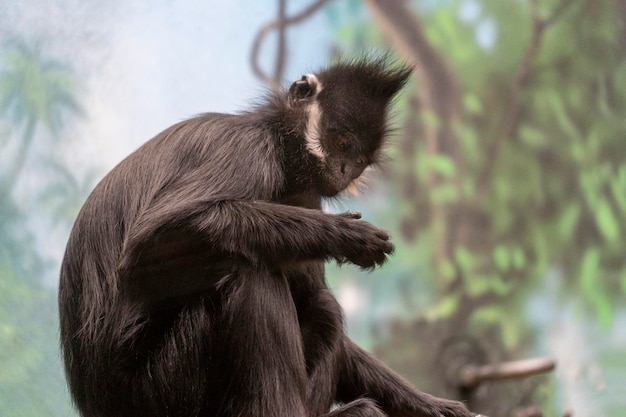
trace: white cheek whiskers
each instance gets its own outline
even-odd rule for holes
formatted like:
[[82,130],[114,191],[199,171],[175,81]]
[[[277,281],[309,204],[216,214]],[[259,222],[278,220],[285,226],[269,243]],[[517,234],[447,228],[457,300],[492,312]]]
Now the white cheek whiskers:
[[321,143],[320,122],[322,117],[322,110],[316,98],[323,89],[322,85],[318,78],[313,74],[307,74],[305,77],[310,85],[315,86],[315,96],[312,102],[307,107],[307,120],[305,130],[305,141],[307,150],[323,162],[326,160],[326,155],[322,146]]
[[322,161],[325,161],[326,157],[323,148],[321,144],[320,123],[322,111],[317,101],[315,101],[308,106],[307,114],[307,120],[305,132],[305,137],[306,147],[309,152],[317,157]]
[[361,175],[352,181],[341,193],[354,197],[358,196],[366,191],[376,176],[376,167],[373,165],[368,165],[361,174]]

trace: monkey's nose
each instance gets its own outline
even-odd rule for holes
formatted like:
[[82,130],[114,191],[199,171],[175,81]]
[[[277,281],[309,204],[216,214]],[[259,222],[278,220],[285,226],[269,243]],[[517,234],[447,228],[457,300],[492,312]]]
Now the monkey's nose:
[[341,174],[345,174],[346,164],[344,163],[342,163],[340,168]]

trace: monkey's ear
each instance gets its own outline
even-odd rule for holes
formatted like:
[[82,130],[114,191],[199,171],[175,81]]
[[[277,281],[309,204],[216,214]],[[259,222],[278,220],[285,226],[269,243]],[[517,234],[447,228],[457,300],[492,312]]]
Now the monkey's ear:
[[299,101],[307,99],[312,97],[316,95],[317,91],[318,83],[317,79],[313,74],[309,74],[307,75],[303,75],[300,80],[297,81],[292,84],[289,90],[289,96],[291,100],[295,101]]

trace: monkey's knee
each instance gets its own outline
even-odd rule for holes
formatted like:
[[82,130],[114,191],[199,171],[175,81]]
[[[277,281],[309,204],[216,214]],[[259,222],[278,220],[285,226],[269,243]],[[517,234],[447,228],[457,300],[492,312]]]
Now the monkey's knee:
[[367,398],[362,398],[353,401],[340,407],[329,414],[328,417],[388,417],[378,406],[375,401]]

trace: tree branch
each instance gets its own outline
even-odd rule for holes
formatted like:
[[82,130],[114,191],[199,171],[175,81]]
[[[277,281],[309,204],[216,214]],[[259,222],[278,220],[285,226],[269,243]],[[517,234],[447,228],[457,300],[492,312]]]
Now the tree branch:
[[[274,89],[279,89],[282,76],[282,69],[278,72],[279,67],[278,62],[281,61],[284,68],[284,63],[285,43],[284,32],[287,26],[299,23],[313,14],[330,0],[318,0],[296,15],[291,17],[285,17],[281,0],[281,4],[278,18],[270,21],[261,27],[254,39],[251,54],[251,64],[254,74],[264,82]],[[279,37],[279,48],[277,60],[277,68],[275,79],[269,76],[259,67],[258,58],[260,47],[266,35],[276,29],[280,29],[282,33]]]
[[480,198],[485,198],[489,187],[500,149],[504,141],[511,136],[517,127],[521,105],[520,100],[520,95],[530,76],[533,62],[538,54],[546,29],[551,26],[574,1],[568,0],[562,0],[550,15],[546,18],[542,18],[539,13],[537,0],[529,0],[532,32],[530,42],[521,59],[512,83],[508,100],[508,107],[492,141],[487,149],[486,166],[479,178],[478,185]]
[[[408,63],[414,66],[414,76],[419,86],[417,96],[421,113],[428,117],[421,125],[421,139],[425,142],[427,152],[431,155],[443,154],[451,157],[457,166],[457,172],[462,171],[463,164],[458,151],[458,146],[453,126],[461,120],[461,91],[458,81],[440,53],[433,47],[427,37],[420,20],[406,6],[406,0],[366,0],[366,4],[373,18],[390,43]],[[435,255],[439,262],[449,258],[452,245],[453,233],[449,226],[450,207],[431,202],[429,210],[431,222],[442,238],[437,240]],[[435,189],[443,180],[440,175],[432,173],[427,180],[429,189]]]
[[279,0],[279,6],[278,19],[280,23],[278,27],[278,50],[276,56],[273,81],[277,84],[279,84],[283,78],[286,58],[286,25],[284,24],[286,17],[286,0]]
[[[419,20],[412,11],[408,10],[404,0],[365,0],[366,4],[373,18],[392,45],[414,68],[414,73],[420,87],[419,96],[422,109],[440,118],[441,127],[445,127],[445,122],[460,118],[460,89],[456,78],[441,55],[430,43]],[[432,143],[432,149],[436,150],[437,146]]]
[[495,364],[477,365],[465,365],[458,371],[459,386],[469,388],[473,388],[484,382],[490,381],[521,378],[551,371],[556,367],[556,361],[552,358],[535,358],[531,359],[521,360]]

